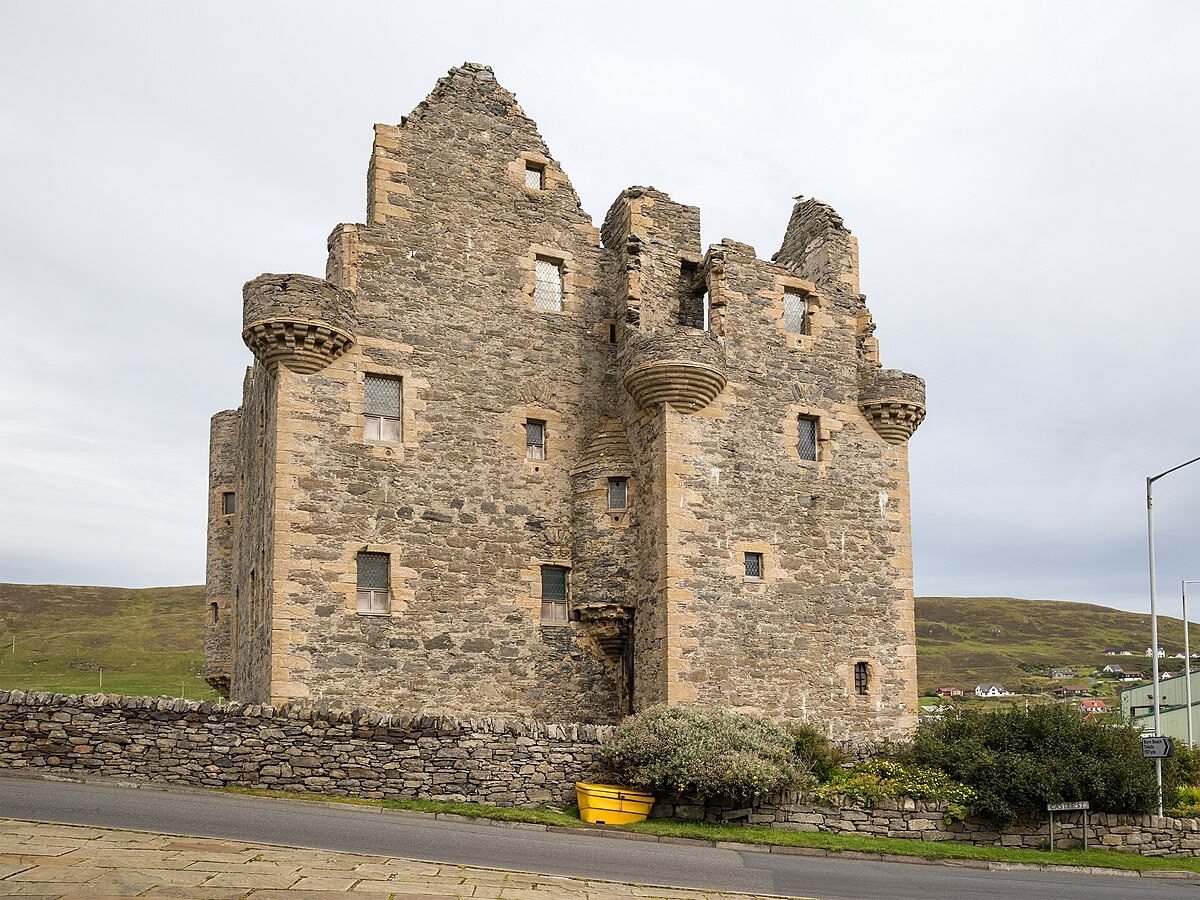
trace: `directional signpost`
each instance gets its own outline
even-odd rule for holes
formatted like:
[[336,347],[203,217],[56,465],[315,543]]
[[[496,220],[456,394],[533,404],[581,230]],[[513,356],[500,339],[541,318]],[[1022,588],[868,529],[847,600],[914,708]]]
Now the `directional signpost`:
[[1050,804],[1046,807],[1049,814],[1049,842],[1050,852],[1053,852],[1055,844],[1054,829],[1054,812],[1083,811],[1083,848],[1086,852],[1088,845],[1088,833],[1090,805],[1088,801],[1074,801]]
[[1159,760],[1173,756],[1175,751],[1174,741],[1171,737],[1155,736],[1142,736],[1142,750],[1144,758]]

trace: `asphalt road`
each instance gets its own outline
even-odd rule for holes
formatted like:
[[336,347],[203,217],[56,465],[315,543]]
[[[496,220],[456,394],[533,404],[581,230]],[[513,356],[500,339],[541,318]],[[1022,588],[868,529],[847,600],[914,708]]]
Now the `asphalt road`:
[[120,828],[433,861],[628,882],[839,900],[937,900],[968,897],[1073,900],[1116,900],[1196,897],[1200,876],[1182,881],[1017,871],[999,872],[951,867],[794,856],[624,840],[443,821],[396,812],[283,801],[206,792],[178,792],[139,787],[0,777],[0,817]]

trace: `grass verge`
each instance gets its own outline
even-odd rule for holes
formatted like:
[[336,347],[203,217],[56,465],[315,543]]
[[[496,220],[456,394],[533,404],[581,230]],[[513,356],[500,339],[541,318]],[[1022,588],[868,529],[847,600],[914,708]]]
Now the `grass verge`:
[[[819,849],[834,852],[872,853],[914,857],[929,860],[975,860],[989,862],[1094,867],[1136,871],[1182,871],[1200,874],[1200,859],[1145,857],[1133,853],[1109,850],[1062,850],[1053,852],[896,838],[795,831],[759,826],[726,825],[665,819],[653,819],[616,829],[664,837]],[[573,808],[512,808],[473,803],[407,799],[377,800],[250,788],[224,788],[226,792],[270,798],[333,802],[509,822],[518,822],[574,828],[590,827],[578,818]]]

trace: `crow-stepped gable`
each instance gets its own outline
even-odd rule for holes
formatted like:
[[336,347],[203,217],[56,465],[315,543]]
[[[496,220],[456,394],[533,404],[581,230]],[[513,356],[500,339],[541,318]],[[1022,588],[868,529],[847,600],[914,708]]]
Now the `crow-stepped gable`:
[[857,243],[835,212],[819,200],[799,199],[772,262],[732,239],[701,249],[699,212],[648,186],[623,190],[597,230],[531,119],[484,65],[455,67],[400,125],[376,125],[368,176],[366,224],[339,225],[330,237],[327,276],[263,275],[245,285],[243,339],[254,355],[239,409],[216,414],[211,429],[206,676],[222,693],[253,704],[303,700],[356,707],[607,724],[653,704],[703,703],[818,723],[837,739],[901,738],[915,724],[916,690],[907,441],[925,415],[923,381],[880,366],[873,324],[858,283]]

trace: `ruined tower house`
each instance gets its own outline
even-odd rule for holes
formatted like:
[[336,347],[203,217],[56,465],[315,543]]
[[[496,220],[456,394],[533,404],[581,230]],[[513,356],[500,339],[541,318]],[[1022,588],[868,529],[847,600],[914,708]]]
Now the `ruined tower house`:
[[326,277],[263,274],[245,285],[243,339],[254,355],[239,407],[212,419],[207,580],[206,678],[225,695],[246,702],[322,701],[333,705],[607,723],[654,704],[699,703],[816,722],[837,739],[900,737],[915,725],[916,691],[907,441],[925,415],[922,379],[880,366],[872,321],[859,288],[856,241],[829,205],[798,200],[771,263],[735,240],[701,248],[698,211],[649,186],[624,189],[597,230],[533,122],[485,65],[455,67],[400,125],[377,125],[368,173],[366,224],[339,225],[329,238]]

